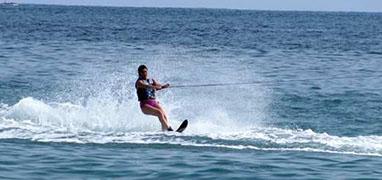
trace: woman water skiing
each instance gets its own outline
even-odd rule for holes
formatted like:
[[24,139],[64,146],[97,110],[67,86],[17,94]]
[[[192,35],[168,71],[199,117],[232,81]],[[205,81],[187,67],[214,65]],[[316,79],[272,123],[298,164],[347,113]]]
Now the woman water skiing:
[[153,79],[149,79],[148,76],[148,68],[144,65],[140,65],[138,68],[138,73],[139,77],[136,82],[135,86],[137,90],[138,99],[140,102],[140,107],[143,113],[149,115],[157,116],[162,126],[162,131],[173,131],[173,130],[169,124],[166,112],[164,110],[156,99],[155,95],[155,91],[164,89],[169,87],[170,85],[168,83],[163,85],[160,84]]

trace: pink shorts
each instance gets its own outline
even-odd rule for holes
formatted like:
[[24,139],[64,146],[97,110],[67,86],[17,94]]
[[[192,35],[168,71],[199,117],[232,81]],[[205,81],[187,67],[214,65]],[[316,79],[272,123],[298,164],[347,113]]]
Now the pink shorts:
[[140,107],[143,108],[146,104],[151,106],[154,107],[158,107],[158,102],[154,99],[148,99],[150,100],[146,100],[140,101]]

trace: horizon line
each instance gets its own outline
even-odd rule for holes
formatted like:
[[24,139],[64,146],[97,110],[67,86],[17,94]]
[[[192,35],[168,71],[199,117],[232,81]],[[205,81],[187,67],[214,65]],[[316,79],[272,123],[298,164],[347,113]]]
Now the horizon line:
[[76,4],[70,4],[50,3],[52,4],[44,3],[18,3],[16,4],[23,5],[36,5],[57,6],[73,6],[94,7],[104,7],[125,8],[167,8],[172,9],[170,8],[179,9],[204,9],[229,10],[233,10],[254,11],[266,11],[297,12],[317,12],[346,13],[382,13],[382,11],[366,11],[348,10],[350,11],[342,10],[321,10],[295,9],[297,10],[289,9],[262,9],[242,8],[233,8],[213,7],[194,7],[174,6],[134,6],[114,5],[96,5]]

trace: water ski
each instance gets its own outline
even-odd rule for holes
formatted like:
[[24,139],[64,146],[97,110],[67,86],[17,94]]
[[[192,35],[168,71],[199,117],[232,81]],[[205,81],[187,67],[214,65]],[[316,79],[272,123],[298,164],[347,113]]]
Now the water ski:
[[188,124],[188,120],[186,120],[188,119],[184,120],[176,131],[177,132],[181,133],[182,132],[185,130]]

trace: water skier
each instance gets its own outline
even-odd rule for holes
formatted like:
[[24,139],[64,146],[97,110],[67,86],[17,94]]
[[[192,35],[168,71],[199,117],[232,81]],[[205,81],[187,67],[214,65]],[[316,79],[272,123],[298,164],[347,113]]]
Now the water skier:
[[138,68],[138,74],[139,76],[135,84],[135,86],[137,90],[138,99],[140,102],[140,107],[143,113],[149,115],[155,116],[158,117],[162,127],[162,131],[173,131],[168,121],[168,118],[166,113],[163,108],[163,107],[160,106],[159,101],[156,100],[155,91],[164,89],[169,87],[170,85],[168,83],[163,85],[159,83],[153,79],[148,78],[148,68],[144,65],[140,65]]

